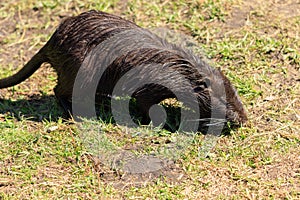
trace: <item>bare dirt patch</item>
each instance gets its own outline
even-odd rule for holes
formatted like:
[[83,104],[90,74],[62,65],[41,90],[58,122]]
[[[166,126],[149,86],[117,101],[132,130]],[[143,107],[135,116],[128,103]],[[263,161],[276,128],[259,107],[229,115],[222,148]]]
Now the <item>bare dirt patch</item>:
[[265,15],[269,17],[269,21],[274,19],[282,21],[287,20],[290,18],[299,16],[300,12],[300,5],[299,1],[295,0],[269,0],[265,1],[255,0],[251,0],[249,1],[243,1],[238,5],[234,6],[230,14],[232,18],[228,20],[226,24],[229,28],[238,28],[242,27],[246,25],[250,25],[253,18],[253,15],[257,17]]

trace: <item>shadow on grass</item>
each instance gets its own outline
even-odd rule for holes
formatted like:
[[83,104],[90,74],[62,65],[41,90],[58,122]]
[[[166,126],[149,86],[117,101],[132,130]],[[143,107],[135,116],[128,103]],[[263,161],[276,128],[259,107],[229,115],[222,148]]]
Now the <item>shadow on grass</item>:
[[[9,99],[0,99],[0,114],[3,115],[13,117],[19,120],[24,120],[24,119],[33,121],[38,122],[45,120],[55,122],[57,122],[60,117],[67,120],[71,117],[62,107],[59,103],[54,95],[33,95],[26,99],[11,100]],[[180,108],[176,108],[171,106],[166,105],[168,106],[162,105],[166,111],[167,115],[167,119],[164,128],[171,132],[175,132],[179,128],[180,122]],[[96,105],[97,116],[102,122],[115,124],[111,111],[110,106],[110,98],[104,98],[100,103]],[[130,101],[130,114],[133,120],[137,124],[146,124],[141,122],[143,119],[142,115],[137,108],[135,101]],[[144,120],[148,123],[149,123],[148,119]]]
[[[24,120],[24,119],[33,121],[38,122],[45,120],[55,122],[57,122],[60,117],[68,121],[71,117],[69,113],[65,112],[58,102],[54,95],[33,95],[26,99],[22,99],[14,101],[5,99],[0,99],[0,114],[13,117],[19,120]],[[163,109],[165,110],[167,115],[165,124],[163,128],[171,132],[176,132],[179,128],[181,121],[181,108],[170,105],[162,105]],[[103,122],[108,124],[110,123],[115,124],[112,113],[110,108],[111,106],[109,98],[103,98],[100,103],[96,105],[97,117]],[[130,108],[130,114],[133,120],[137,124],[141,124],[145,125],[149,124],[150,120],[151,119],[143,117],[141,113],[138,109],[135,101],[130,101],[129,110]],[[226,135],[230,134],[230,128],[225,126],[222,133]],[[201,124],[198,131],[206,134],[207,127],[201,127]]]
[[[164,109],[166,116],[165,123],[163,127],[165,129],[171,132],[174,132],[179,129],[180,124],[181,108],[179,107],[175,107],[171,105],[162,104],[162,109]],[[97,117],[101,119],[103,122],[107,123],[111,123],[115,124],[116,123],[113,117],[113,115],[111,109],[111,99],[108,97],[103,97],[96,105],[96,109]],[[142,112],[139,109],[137,103],[134,99],[130,99],[128,107],[129,107],[129,110],[130,116],[133,122],[138,125],[148,125],[151,121],[149,117],[150,116],[144,116]],[[120,104],[126,105],[127,101],[123,99],[119,99],[118,102]],[[120,114],[123,111],[119,111]]]
[[63,110],[58,103],[54,95],[33,95],[26,99],[20,99],[15,101],[7,99],[0,99],[0,114],[13,117],[19,120],[24,120],[24,119],[33,121],[38,122],[45,120],[56,122],[60,117],[68,119],[68,116]]

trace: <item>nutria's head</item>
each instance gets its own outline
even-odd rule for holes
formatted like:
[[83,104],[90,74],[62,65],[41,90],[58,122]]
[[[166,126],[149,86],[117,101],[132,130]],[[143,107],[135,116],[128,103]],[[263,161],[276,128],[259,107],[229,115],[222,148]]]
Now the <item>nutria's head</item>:
[[247,121],[247,117],[246,112],[238,95],[236,90],[227,78],[219,69],[213,69],[208,71],[202,79],[199,86],[194,89],[194,92],[196,92],[200,106],[200,118],[212,119],[219,119],[224,122],[229,122],[233,126],[239,126]]
[[[184,49],[177,48],[175,64],[173,68],[185,77],[190,83],[193,89],[193,92],[196,97],[199,108],[200,114],[199,118],[200,126],[210,124],[216,124],[211,121],[222,124],[229,122],[231,126],[239,126],[247,121],[247,115],[243,105],[235,88],[224,74],[219,69],[212,67],[206,62],[206,58],[200,55],[195,54],[191,51]],[[174,78],[173,81],[177,87],[181,87],[179,79]]]

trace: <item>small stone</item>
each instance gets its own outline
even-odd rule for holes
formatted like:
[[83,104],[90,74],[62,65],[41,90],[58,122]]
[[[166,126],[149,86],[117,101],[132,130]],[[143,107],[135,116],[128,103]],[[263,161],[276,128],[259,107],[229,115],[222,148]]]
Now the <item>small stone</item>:
[[58,126],[52,126],[48,128],[47,131],[49,133],[54,131],[58,129]]

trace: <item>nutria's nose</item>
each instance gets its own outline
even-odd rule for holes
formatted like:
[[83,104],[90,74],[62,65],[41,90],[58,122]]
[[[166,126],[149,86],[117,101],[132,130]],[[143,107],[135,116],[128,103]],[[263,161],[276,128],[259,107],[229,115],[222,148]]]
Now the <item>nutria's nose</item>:
[[241,124],[245,124],[248,119],[248,118],[246,114],[247,113],[243,113],[243,114],[240,118],[240,120]]
[[245,113],[240,114],[240,113],[232,111],[233,110],[228,110],[226,114],[226,120],[231,123],[231,124],[235,126],[239,126],[243,124],[247,121],[247,117]]

